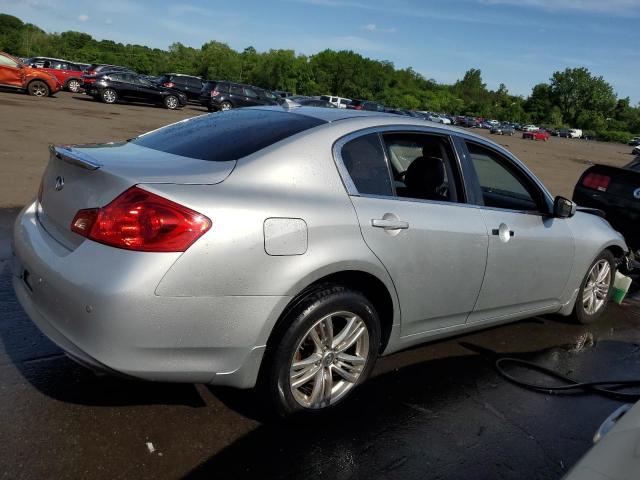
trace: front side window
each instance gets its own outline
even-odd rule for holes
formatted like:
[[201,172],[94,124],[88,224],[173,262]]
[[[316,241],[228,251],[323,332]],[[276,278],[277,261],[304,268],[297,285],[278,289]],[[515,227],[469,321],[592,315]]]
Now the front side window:
[[521,211],[540,211],[540,194],[538,190],[509,160],[492,150],[473,143],[467,142],[467,146],[481,187],[484,205],[490,207]]
[[5,66],[13,67],[17,67],[18,65],[15,61],[10,58],[3,55],[0,55],[0,65]]
[[378,134],[367,134],[354,139],[346,143],[342,148],[341,155],[343,163],[349,175],[357,190],[361,194],[392,196],[393,191],[390,177],[381,143]]
[[246,88],[246,87],[242,90],[244,90],[244,95],[250,98],[258,98],[258,93],[254,90],[250,88]]

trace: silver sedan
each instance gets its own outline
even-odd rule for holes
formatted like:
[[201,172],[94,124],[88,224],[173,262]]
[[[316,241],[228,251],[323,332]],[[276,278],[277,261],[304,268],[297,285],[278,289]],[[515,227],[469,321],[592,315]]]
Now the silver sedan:
[[611,294],[615,269],[627,250],[624,239],[603,219],[558,196],[555,200],[537,178],[507,150],[469,132],[408,117],[340,109],[267,107],[241,109],[189,119],[120,143],[53,147],[37,200],[22,211],[15,224],[13,283],[21,305],[42,331],[77,361],[92,368],[149,380],[206,383],[250,389],[260,383],[280,415],[331,408],[347,398],[370,374],[377,357],[427,341],[545,313],[572,315],[580,322],[592,322],[602,315]]

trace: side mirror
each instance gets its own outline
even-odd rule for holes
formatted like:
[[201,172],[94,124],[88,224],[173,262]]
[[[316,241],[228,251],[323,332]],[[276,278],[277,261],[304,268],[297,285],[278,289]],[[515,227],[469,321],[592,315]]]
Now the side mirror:
[[557,196],[554,200],[553,209],[553,215],[558,218],[567,218],[571,217],[575,214],[576,210],[576,204],[570,200],[567,199],[561,196]]

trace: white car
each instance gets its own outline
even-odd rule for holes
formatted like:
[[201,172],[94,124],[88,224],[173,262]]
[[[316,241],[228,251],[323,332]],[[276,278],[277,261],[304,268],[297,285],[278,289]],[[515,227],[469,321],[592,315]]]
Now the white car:
[[594,438],[595,445],[570,471],[562,480],[626,480],[637,479],[640,471],[640,458],[637,450],[640,439],[640,403],[633,406],[624,404],[605,420],[598,430]]
[[427,114],[427,118],[428,120],[436,123],[445,124],[451,124],[451,120],[443,116],[442,116],[435,114],[431,114],[427,112],[419,112]]
[[532,132],[539,131],[539,127],[538,127],[534,125],[525,125],[522,130],[525,132]]
[[583,134],[582,130],[580,129],[570,129],[569,128],[568,133],[569,138],[581,138]]
[[335,96],[326,95],[322,95],[319,99],[324,100],[334,105],[339,108],[343,108],[346,109],[348,104],[351,102],[351,99]]

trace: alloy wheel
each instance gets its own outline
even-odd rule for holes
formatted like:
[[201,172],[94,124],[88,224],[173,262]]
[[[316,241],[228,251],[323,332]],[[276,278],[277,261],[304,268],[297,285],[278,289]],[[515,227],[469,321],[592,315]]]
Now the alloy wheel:
[[80,83],[76,80],[71,80],[68,85],[68,88],[71,92],[76,93],[79,91],[80,87]]
[[369,334],[366,323],[357,315],[351,312],[340,311],[325,316],[313,325],[302,338],[292,357],[290,368],[290,388],[295,400],[305,408],[314,409],[324,408],[335,403],[356,385],[368,361],[369,349]]
[[611,267],[609,262],[605,259],[601,259],[593,265],[589,272],[585,286],[583,290],[583,306],[585,311],[588,315],[592,315],[599,311],[607,301],[611,280]]
[[41,97],[47,96],[48,92],[47,93],[47,89],[44,85],[40,84],[37,84],[33,89],[32,91],[34,96]]
[[166,101],[166,106],[170,109],[174,109],[176,108],[178,104],[178,100],[174,97],[168,97]]
[[108,90],[103,93],[103,97],[106,103],[114,103],[116,99],[116,93],[110,90]]

